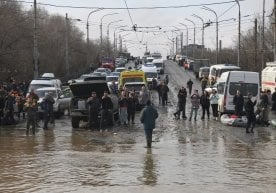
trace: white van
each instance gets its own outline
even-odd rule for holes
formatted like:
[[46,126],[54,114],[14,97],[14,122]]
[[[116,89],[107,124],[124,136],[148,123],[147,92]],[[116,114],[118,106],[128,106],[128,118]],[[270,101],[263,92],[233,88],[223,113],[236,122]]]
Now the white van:
[[153,78],[155,78],[157,82],[158,80],[158,75],[157,68],[155,66],[151,67],[153,66],[147,67],[148,66],[144,66],[140,69],[145,72],[146,77],[148,84],[149,88],[152,88],[152,82]]
[[229,71],[221,74],[221,76],[217,81],[217,92],[219,96],[218,113],[219,111],[220,115],[225,114],[230,114],[234,113],[234,111],[235,107],[233,103],[233,99],[235,95],[237,90],[241,90],[240,91],[246,101],[249,92],[253,96],[252,100],[259,99],[260,93],[260,81],[259,74],[258,72],[244,71]]
[[34,90],[34,91],[40,88],[47,87],[55,87],[61,89],[61,81],[58,79],[36,79],[31,81],[28,88],[28,92],[32,91],[30,90]]
[[154,59],[152,63],[156,66],[158,74],[159,73],[160,74],[164,74],[164,61],[161,59]]

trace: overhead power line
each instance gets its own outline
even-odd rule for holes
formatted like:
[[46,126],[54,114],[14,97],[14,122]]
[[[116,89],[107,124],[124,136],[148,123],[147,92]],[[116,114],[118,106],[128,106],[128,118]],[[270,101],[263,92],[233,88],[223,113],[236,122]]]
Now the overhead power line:
[[[127,7],[129,8],[123,7],[98,7],[80,6],[61,5],[45,3],[36,3],[39,5],[54,7],[63,8],[82,9],[97,9],[99,8],[107,10],[121,10],[130,9],[134,10],[157,9],[176,9],[180,8],[197,7],[205,6],[218,5],[234,3],[236,1],[234,0],[230,1],[218,2],[209,3],[195,4],[181,5],[163,6],[144,7]],[[15,2],[30,4],[34,4],[32,3],[34,2],[30,1],[15,0]],[[10,0],[0,0],[1,1],[10,2]],[[240,2],[245,0],[239,0]]]

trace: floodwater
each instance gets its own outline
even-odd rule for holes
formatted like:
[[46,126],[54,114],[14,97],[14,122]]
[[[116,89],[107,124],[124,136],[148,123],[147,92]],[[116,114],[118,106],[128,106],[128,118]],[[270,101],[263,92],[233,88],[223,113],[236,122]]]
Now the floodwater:
[[[36,136],[25,136],[24,122],[14,127],[0,128],[0,192],[63,192],[123,192],[127,193],[156,192],[208,192],[213,193],[252,192],[261,193],[276,192],[276,129],[271,127],[257,127],[254,134],[245,134],[245,129],[236,127],[226,127],[214,120],[191,122],[183,120],[174,120],[172,115],[175,110],[175,87],[177,83],[170,80],[171,100],[167,107],[159,106],[154,93],[153,100],[158,110],[159,114],[157,126],[154,132],[152,149],[145,148],[145,139],[142,126],[139,122],[139,113],[137,113],[135,125],[108,128],[107,132],[91,131],[81,128],[73,131],[69,118],[65,116],[56,121],[56,125],[46,132],[38,128]],[[170,69],[169,73],[177,78],[178,67]],[[189,111],[189,101],[186,109]]]

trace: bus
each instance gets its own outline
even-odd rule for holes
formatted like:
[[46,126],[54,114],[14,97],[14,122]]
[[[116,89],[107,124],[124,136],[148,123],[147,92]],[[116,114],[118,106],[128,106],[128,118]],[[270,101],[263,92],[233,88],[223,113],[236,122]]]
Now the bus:
[[240,69],[240,67],[238,67],[232,64],[218,64],[216,65],[212,65],[210,68],[209,76],[208,77],[210,83],[213,78],[216,82],[219,77],[220,79],[220,77],[223,72],[234,71],[239,71]]

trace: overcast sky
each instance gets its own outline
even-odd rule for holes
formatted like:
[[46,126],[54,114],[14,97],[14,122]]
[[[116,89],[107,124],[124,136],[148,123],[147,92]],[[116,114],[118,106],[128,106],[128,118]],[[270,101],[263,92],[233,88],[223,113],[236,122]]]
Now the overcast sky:
[[[201,44],[201,35],[202,23],[199,19],[190,15],[195,14],[203,18],[204,22],[211,21],[215,21],[215,17],[214,13],[202,9],[201,6],[188,6],[191,5],[197,5],[209,3],[217,3],[228,2],[232,0],[141,0],[126,0],[128,7],[144,7],[177,6],[187,6],[189,7],[164,9],[155,9],[129,10],[130,16],[127,10],[114,10],[106,9],[92,14],[89,19],[90,30],[89,35],[92,40],[100,38],[100,32],[99,27],[102,16],[111,13],[119,13],[114,15],[104,17],[103,22],[103,32],[106,37],[107,24],[114,21],[124,20],[110,25],[110,37],[113,42],[113,31],[120,26],[127,25],[126,29],[130,29],[134,23],[139,27],[149,27],[160,26],[162,29],[155,28],[151,29],[142,28],[137,30],[155,30],[158,32],[121,32],[116,34],[121,34],[129,51],[135,56],[142,56],[145,51],[145,45],[147,42],[148,48],[151,52],[158,51],[165,55],[169,52],[172,46],[170,39],[180,33],[170,32],[178,28],[183,29],[184,37],[184,44],[186,44],[186,29],[178,23],[185,23],[189,29],[189,44],[193,43],[193,24],[184,19],[187,18],[195,22],[196,26],[196,44]],[[222,47],[233,47],[238,34],[238,5],[234,2],[207,6],[215,11],[219,18],[219,40],[222,40]],[[127,8],[124,0],[37,0],[38,3],[44,3],[62,6],[85,7],[123,8]],[[253,27],[255,17],[262,14],[263,0],[245,0],[240,2],[241,10],[241,30],[244,32]],[[39,5],[53,14],[65,15],[67,13],[71,19],[80,19],[83,21],[74,23],[84,32],[86,38],[86,23],[88,14],[94,9],[76,8],[62,8],[43,5]],[[215,49],[216,41],[216,28],[214,23],[211,26],[205,29],[205,47]],[[273,0],[265,0],[266,6],[265,5],[266,16],[271,14],[274,2]],[[25,5],[30,8],[30,3]],[[265,21],[268,22],[267,16]],[[133,20],[131,22],[130,15]]]

